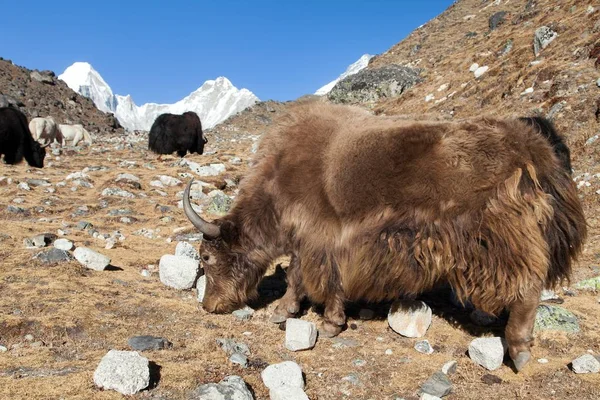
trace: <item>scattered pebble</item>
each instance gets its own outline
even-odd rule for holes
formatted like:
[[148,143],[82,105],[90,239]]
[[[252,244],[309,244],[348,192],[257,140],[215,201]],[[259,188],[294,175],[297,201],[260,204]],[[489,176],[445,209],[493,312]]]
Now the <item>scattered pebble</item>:
[[546,364],[550,361],[549,360],[545,358],[541,358],[537,360],[538,363],[542,364]]
[[600,362],[597,358],[590,354],[585,354],[572,361],[572,368],[574,372],[579,374],[588,373],[596,373],[600,372]]
[[432,317],[432,312],[428,305],[421,301],[413,301],[399,300],[393,303],[388,314],[388,322],[390,327],[396,332],[407,337],[420,337],[424,336],[431,323]]
[[90,269],[98,271],[102,271],[106,269],[110,264],[111,259],[105,256],[86,247],[78,247],[73,253],[74,256],[81,264]]
[[250,320],[252,317],[254,313],[254,309],[248,306],[245,306],[244,308],[237,310],[233,311],[232,313],[235,318],[242,321]]
[[157,337],[148,335],[143,335],[141,336],[135,336],[128,339],[128,345],[134,350],[140,351],[155,350],[169,348],[173,345],[166,339],[161,337]]
[[470,343],[468,351],[469,357],[478,364],[489,370],[494,370],[499,368],[502,364],[507,347],[506,341],[502,338],[498,337],[487,337],[483,338],[476,338]]
[[149,360],[147,358],[140,356],[137,352],[110,350],[101,360],[94,374],[93,378],[95,385],[103,389],[109,389],[114,390],[124,395],[132,395],[147,387],[150,382]]
[[163,255],[160,260],[159,265],[159,277],[161,282],[166,285],[173,288],[183,290],[192,288],[197,277],[199,269],[199,262],[188,257],[172,255]]
[[449,361],[444,364],[441,369],[442,372],[447,375],[451,375],[455,373],[457,369],[458,364],[457,361],[451,360],[453,361]]
[[189,399],[208,400],[253,400],[254,398],[243,379],[238,376],[228,376],[219,382],[218,384],[214,383],[210,383],[202,385],[195,389]]
[[451,393],[452,389],[452,384],[447,375],[441,372],[435,372],[420,388],[421,393],[426,393],[434,396],[443,397]]
[[416,351],[417,351],[424,354],[432,354],[434,351],[427,339],[416,343],[414,347]]
[[286,327],[285,346],[288,350],[295,351],[310,349],[315,345],[317,337],[317,329],[314,323],[299,319],[289,318],[286,322]]
[[248,358],[243,354],[239,353],[235,353],[230,356],[229,361],[235,364],[242,366],[243,368],[247,368],[248,364]]

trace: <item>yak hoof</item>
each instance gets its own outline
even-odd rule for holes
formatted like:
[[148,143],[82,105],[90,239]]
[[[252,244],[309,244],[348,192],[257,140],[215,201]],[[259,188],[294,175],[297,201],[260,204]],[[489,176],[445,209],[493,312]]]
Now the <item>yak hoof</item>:
[[269,320],[272,323],[278,324],[281,323],[286,322],[286,321],[288,317],[285,315],[274,313],[273,313]]
[[528,351],[522,351],[517,354],[517,355],[513,360],[517,372],[520,372],[529,361],[530,361],[531,357],[531,353]]
[[342,331],[343,327],[343,326],[336,325],[329,322],[323,321],[320,328],[319,329],[319,335],[320,337],[331,338],[336,336]]

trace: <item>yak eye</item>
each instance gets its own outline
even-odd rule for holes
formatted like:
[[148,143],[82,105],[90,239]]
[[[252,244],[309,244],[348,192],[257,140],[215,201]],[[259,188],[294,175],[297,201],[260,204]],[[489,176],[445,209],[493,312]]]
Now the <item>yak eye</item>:
[[208,262],[210,259],[210,255],[203,255],[202,258],[205,262]]

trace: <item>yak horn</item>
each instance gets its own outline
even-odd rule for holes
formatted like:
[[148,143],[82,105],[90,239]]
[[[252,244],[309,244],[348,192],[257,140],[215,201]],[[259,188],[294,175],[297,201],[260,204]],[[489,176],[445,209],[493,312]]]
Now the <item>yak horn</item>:
[[191,186],[193,182],[193,178],[188,184],[183,194],[183,208],[186,216],[195,227],[208,239],[215,239],[219,237],[221,233],[219,228],[216,224],[210,223],[206,221],[197,214],[193,209],[189,199],[190,191]]
[[40,147],[43,148],[49,147],[48,146],[52,143],[49,141],[46,143],[41,145]]

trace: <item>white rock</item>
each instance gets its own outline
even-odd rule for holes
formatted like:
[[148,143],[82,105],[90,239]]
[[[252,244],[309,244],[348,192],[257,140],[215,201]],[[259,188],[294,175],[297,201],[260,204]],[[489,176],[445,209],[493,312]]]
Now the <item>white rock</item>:
[[444,364],[441,369],[442,372],[447,375],[451,375],[455,373],[457,369],[457,365],[458,365],[456,361],[452,360],[453,361],[449,361]]
[[304,392],[301,388],[293,387],[286,386],[269,391],[270,400],[309,400],[309,398]]
[[194,260],[199,261],[200,260],[200,256],[195,246],[194,246],[188,242],[182,241],[183,242],[178,242],[178,243],[175,250],[175,255],[178,256],[182,256],[190,258]]
[[491,371],[499,368],[502,364],[505,352],[507,351],[507,345],[505,339],[498,337],[488,337],[484,338],[476,338],[470,343],[468,351],[470,358],[480,365]]
[[160,175],[158,177],[161,183],[166,186],[170,187],[171,186],[177,186],[182,184],[182,181],[176,178],[165,175]]
[[207,176],[216,176],[226,171],[225,165],[221,163],[217,164],[211,164],[207,166],[201,166],[197,163],[189,161],[187,161],[188,167],[195,173],[200,176],[206,177]]
[[431,323],[432,317],[432,311],[423,301],[407,301],[399,300],[393,303],[388,314],[388,325],[396,332],[407,337],[420,337],[424,336]]
[[270,365],[261,372],[261,377],[265,386],[271,390],[278,389],[284,387],[293,387],[303,389],[304,387],[304,382],[301,368],[298,364],[292,361],[285,361],[277,364]]
[[432,395],[431,395],[427,393],[422,393],[420,397],[419,396],[419,400],[440,400],[442,399],[436,396]]
[[19,189],[29,191],[31,190],[30,186],[25,182],[20,182],[17,186]]
[[479,64],[475,63],[474,63],[470,66],[469,70],[470,72],[474,72],[479,68]]
[[600,372],[600,361],[591,354],[585,354],[572,361],[572,368],[574,372],[579,374],[582,373],[596,373]]
[[205,296],[206,286],[206,277],[207,276],[203,275],[199,277],[199,278],[196,285],[197,291],[197,298],[198,302],[202,303]]
[[550,360],[543,358],[541,358],[537,360],[538,363],[543,364],[547,364],[549,361]]
[[8,351],[7,347],[6,347],[2,345],[0,345],[0,352],[6,352]]
[[425,102],[429,102],[435,99],[435,98],[434,94],[428,94],[425,98]]
[[152,187],[164,188],[164,187],[163,183],[159,180],[152,180],[154,181],[150,181],[149,185]]
[[243,379],[238,376],[228,376],[218,383],[220,384],[211,383],[203,385],[196,389],[192,398],[196,400],[253,400],[254,398]]
[[318,331],[314,323],[299,319],[289,318],[286,322],[286,327],[285,346],[288,350],[295,351],[310,349],[315,346]]
[[98,271],[104,270],[110,263],[111,259],[86,247],[78,247],[73,254],[74,256],[80,263],[88,268]]
[[437,90],[439,92],[447,90],[449,88],[449,84],[447,82],[446,84],[442,84]]
[[62,238],[60,239],[55,240],[53,244],[55,248],[62,250],[68,251],[72,250],[73,246],[73,242],[67,239]]
[[124,395],[132,395],[147,387],[150,382],[149,362],[147,358],[140,356],[136,351],[126,351],[110,350],[101,360],[93,376],[94,383],[100,388],[114,390]]
[[415,350],[421,353],[426,354],[431,354],[435,351],[434,350],[431,346],[428,340],[424,340],[417,342],[414,347]]
[[532,87],[530,87],[524,90],[524,91],[520,93],[521,96],[533,93],[534,92],[534,88]]
[[170,287],[177,289],[188,289],[192,288],[198,274],[199,262],[188,257],[172,255],[163,255],[160,260],[159,265],[159,278],[162,283]]
[[474,74],[475,78],[479,78],[480,77],[485,73],[488,71],[489,67],[487,66],[483,66],[478,68],[474,71]]

